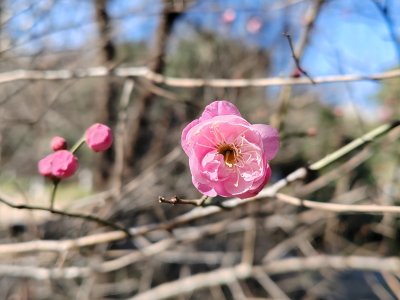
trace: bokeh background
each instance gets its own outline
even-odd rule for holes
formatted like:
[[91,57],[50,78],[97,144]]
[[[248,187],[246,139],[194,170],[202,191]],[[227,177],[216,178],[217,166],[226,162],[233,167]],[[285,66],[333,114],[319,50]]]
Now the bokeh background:
[[[85,148],[79,149],[80,170],[74,177],[61,183],[56,198],[56,209],[95,215],[128,228],[165,223],[191,211],[193,206],[159,204],[158,196],[196,198],[201,196],[192,185],[186,157],[180,146],[180,134],[185,125],[199,115],[205,105],[217,99],[231,100],[250,122],[271,124],[279,129],[282,141],[280,153],[271,163],[273,173],[272,184],[295,170],[318,160],[379,125],[399,119],[400,78],[400,1],[396,0],[133,0],[2,0],[0,7],[0,197],[12,203],[48,207],[52,184],[37,173],[37,161],[50,152],[50,139],[56,135],[65,137],[71,147],[93,122],[102,122],[113,128],[116,143],[105,153],[94,153]],[[111,229],[92,222],[29,209],[16,209],[0,203],[0,299],[127,299],[134,296],[140,299],[356,299],[397,299],[400,295],[399,273],[386,271],[384,261],[370,271],[339,264],[288,272],[270,272],[257,268],[245,276],[238,270],[233,279],[224,280],[223,271],[247,263],[256,267],[286,258],[316,258],[320,256],[380,258],[399,256],[399,220],[396,214],[364,214],[324,212],[300,208],[265,198],[217,214],[167,228],[160,228],[128,240],[120,238],[61,250],[38,249],[20,253],[15,250],[31,241],[63,241],[107,232]],[[285,188],[286,193],[316,201],[350,204],[398,205],[400,195],[399,130],[395,129],[382,138],[334,162],[331,166]],[[267,83],[255,86],[248,82],[241,86],[231,86],[232,80],[271,78]],[[212,79],[227,79],[223,85],[215,86]],[[294,52],[284,34],[290,34]],[[199,85],[190,78],[202,81]]]

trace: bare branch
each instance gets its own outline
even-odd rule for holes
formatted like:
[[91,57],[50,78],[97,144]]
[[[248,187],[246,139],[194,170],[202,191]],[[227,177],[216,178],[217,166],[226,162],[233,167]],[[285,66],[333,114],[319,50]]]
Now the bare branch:
[[396,214],[400,213],[400,206],[391,206],[373,205],[375,204],[367,205],[343,204],[333,203],[317,202],[315,201],[305,200],[284,194],[278,192],[275,197],[278,200],[292,205],[299,206],[331,212],[357,213],[396,213]]
[[[292,75],[297,71],[299,71],[298,66],[300,66],[299,62],[303,55],[310,38],[312,30],[313,30],[316,20],[320,14],[321,9],[326,0],[315,0],[311,5],[307,13],[307,23],[295,47],[291,46],[292,53],[295,60],[295,66],[292,71]],[[282,87],[279,95],[277,111],[274,114],[271,119],[271,124],[280,131],[282,131],[284,123],[284,119],[287,113],[289,106],[289,100],[292,93],[292,89],[290,85]],[[312,83],[316,83],[318,82],[312,79]],[[303,78],[308,81],[310,78]]]
[[81,219],[97,223],[101,225],[109,227],[115,230],[122,230],[129,238],[130,234],[129,231],[125,228],[117,224],[104,219],[99,218],[95,216],[83,214],[67,212],[61,210],[55,209],[52,207],[48,208],[46,207],[36,206],[21,204],[15,204],[3,198],[0,198],[0,202],[8,206],[16,209],[35,210],[46,211],[58,215]]
[[[289,174],[287,177],[280,180],[271,186],[265,188],[255,197],[244,199],[233,198],[223,202],[224,208],[217,206],[197,207],[192,210],[169,221],[155,224],[151,224],[130,228],[129,232],[131,236],[142,235],[155,230],[174,228],[183,224],[222,212],[226,208],[230,209],[242,206],[267,197],[274,197],[283,188],[292,182],[305,178],[309,170],[320,170],[330,164],[340,159],[351,151],[359,148],[385,134],[400,125],[400,121],[396,121],[391,123],[382,125],[369,132],[361,138],[356,139],[357,143],[352,142],[346,145],[342,148],[334,152],[335,156],[329,155],[306,168],[300,168]],[[54,241],[35,241],[12,244],[0,245],[0,254],[11,253],[20,253],[34,251],[63,251],[77,247],[81,247],[114,241],[122,239],[127,236],[124,231],[116,231],[106,233],[89,235],[74,240]]]
[[127,122],[128,116],[127,111],[132,93],[134,88],[135,82],[131,79],[127,79],[124,84],[120,100],[117,121],[115,128],[115,162],[113,174],[113,188],[116,194],[116,195],[120,195],[122,187],[123,180],[124,164],[125,148],[124,141],[127,135]]
[[[0,84],[16,81],[27,80],[64,80],[88,78],[94,78],[110,76],[125,78],[130,77],[138,77],[146,79],[155,83],[164,84],[168,86],[183,88],[212,87],[228,88],[249,87],[281,86],[300,85],[310,85],[309,78],[293,78],[275,77],[247,79],[228,79],[218,78],[212,79],[190,78],[180,78],[168,76],[153,72],[146,67],[129,67],[109,68],[100,66],[91,68],[70,70],[66,69],[56,70],[32,70],[22,69],[0,73]],[[313,79],[316,84],[334,83],[360,81],[377,81],[387,79],[400,77],[400,69],[396,69],[385,72],[376,73],[368,75],[357,74],[337,75],[313,77]]]
[[90,268],[82,267],[55,268],[50,269],[48,268],[29,266],[5,265],[0,265],[0,276],[16,277],[29,278],[38,280],[61,279],[59,278],[70,279],[84,277],[90,275]]
[[192,292],[203,288],[232,283],[238,280],[258,276],[262,272],[272,275],[282,274],[295,272],[314,271],[320,270],[326,268],[330,268],[338,270],[347,270],[352,269],[381,272],[388,272],[395,273],[400,271],[400,259],[393,257],[385,258],[365,256],[335,256],[322,255],[303,258],[289,258],[275,261],[268,263],[263,266],[256,266],[251,268],[240,265],[234,267],[218,269],[218,270],[198,274],[162,284],[155,287],[150,290],[134,296],[129,300],[143,300],[151,299],[158,300],[165,299]]
[[297,70],[302,74],[306,76],[311,82],[313,84],[315,84],[315,82],[311,76],[301,67],[300,63],[300,59],[296,56],[292,40],[291,35],[288,33],[284,33],[283,35],[287,38],[292,55],[292,57],[294,61],[296,66],[296,70]]
[[164,198],[166,197],[159,196],[159,199],[158,199],[160,203],[166,203],[174,205],[177,204],[187,204],[195,206],[203,206],[206,202],[208,198],[209,197],[204,195],[199,199],[183,199],[177,196],[175,196],[169,199]]

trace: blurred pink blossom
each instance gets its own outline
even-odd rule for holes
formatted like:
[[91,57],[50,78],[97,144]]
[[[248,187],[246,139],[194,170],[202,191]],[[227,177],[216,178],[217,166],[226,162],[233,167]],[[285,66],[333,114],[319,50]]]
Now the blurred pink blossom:
[[246,28],[248,32],[253,34],[257,33],[261,30],[262,26],[262,20],[258,17],[252,17],[247,21]]
[[38,170],[41,175],[49,177],[54,177],[60,179],[65,179],[74,175],[78,167],[78,161],[76,157],[69,151],[65,150],[60,150],[48,155],[38,162]]
[[318,133],[318,132],[317,128],[313,127],[309,127],[306,132],[308,136],[313,137],[317,135]]
[[222,17],[222,22],[225,24],[231,24],[236,18],[236,12],[231,8],[227,8],[223,13],[221,19]]
[[344,112],[342,107],[336,106],[335,108],[334,106],[333,112],[336,117],[340,118],[344,116]]
[[53,150],[54,151],[63,150],[67,149],[67,143],[65,139],[59,136],[54,136],[51,141],[51,147]]
[[379,119],[382,121],[389,121],[392,117],[393,119],[393,110],[389,108],[391,107],[385,106],[379,108],[378,113]]
[[112,132],[110,128],[104,124],[96,123],[91,126],[86,130],[85,137],[86,144],[87,144],[89,148],[96,152],[104,151],[108,149],[112,145],[113,139]]
[[278,132],[269,125],[257,124],[253,125],[242,118],[237,108],[231,103],[227,101],[215,101],[207,106],[199,119],[194,120],[184,128],[181,138],[181,142],[183,149],[188,156],[193,183],[200,192],[209,196],[219,195],[225,197],[236,196],[243,199],[257,195],[268,181],[271,175],[271,171],[268,161],[275,157],[279,148],[279,141]]

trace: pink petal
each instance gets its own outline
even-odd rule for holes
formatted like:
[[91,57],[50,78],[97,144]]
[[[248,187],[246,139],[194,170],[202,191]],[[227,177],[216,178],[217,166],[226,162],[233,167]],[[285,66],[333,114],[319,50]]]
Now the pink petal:
[[268,164],[267,163],[264,176],[262,177],[258,180],[254,182],[252,188],[248,191],[242,194],[238,195],[237,196],[242,199],[253,197],[257,195],[264,187],[268,182],[270,178],[272,173],[270,168]]
[[206,154],[202,161],[203,174],[210,180],[213,181],[217,181],[220,179],[219,176],[218,171],[220,168],[220,166],[224,164],[223,157],[222,155],[217,153],[216,151],[213,151]]
[[192,176],[192,181],[194,185],[198,190],[200,192],[205,195],[210,196],[208,197],[213,197],[217,196],[217,192],[211,187],[198,181],[197,178],[193,177]]
[[276,155],[279,149],[280,145],[279,139],[279,135],[277,130],[271,126],[262,124],[254,124],[253,127],[256,130],[260,133],[263,143],[266,159],[269,160],[273,159]]
[[224,196],[237,196],[246,192],[251,188],[253,182],[251,181],[245,181],[240,175],[240,173],[236,172],[231,177],[230,179],[222,183],[225,185],[223,185],[226,191],[229,191],[229,194],[225,195],[221,195]]
[[46,176],[50,176],[52,172],[52,162],[53,158],[52,155],[49,155],[45,157],[38,162],[38,170],[41,175]]
[[198,124],[199,124],[199,120],[197,119],[196,119],[190,123],[183,129],[181,137],[181,144],[183,149],[188,156],[189,154],[188,148],[189,146],[189,142],[187,138],[187,136],[190,130],[191,129]]
[[230,102],[223,100],[219,100],[221,101],[215,101],[208,105],[206,107],[204,111],[199,120],[201,121],[205,120],[210,119],[216,116],[227,115],[232,115],[241,116],[241,115],[239,111],[235,105]]

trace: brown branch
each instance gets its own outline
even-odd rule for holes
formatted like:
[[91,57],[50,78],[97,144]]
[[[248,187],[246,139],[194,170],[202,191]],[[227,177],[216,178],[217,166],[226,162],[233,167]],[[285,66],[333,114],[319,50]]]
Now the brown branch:
[[126,138],[127,134],[127,123],[128,115],[127,111],[132,94],[135,84],[134,79],[127,79],[124,84],[120,100],[117,120],[115,128],[115,138],[114,136],[115,144],[115,161],[113,173],[113,188],[116,196],[119,196],[121,192],[123,182],[124,162],[125,150],[125,146],[124,142]]
[[[261,272],[271,275],[275,275],[308,271],[316,271],[328,268],[338,270],[361,270],[379,272],[384,272],[397,274],[400,270],[400,259],[396,257],[352,256],[341,256],[317,255],[308,257],[295,257],[282,259],[269,262],[262,265],[250,267],[241,265],[237,265],[233,267],[216,269],[217,270],[194,275],[159,285],[147,291],[133,297],[132,300],[145,299],[164,299],[191,292],[200,289],[229,283],[240,279],[244,279],[252,277],[257,278]],[[93,271],[91,268],[83,267],[49,268],[30,266],[0,265],[0,275],[4,276],[28,278],[39,280],[43,280],[65,278],[69,279],[89,276]]]
[[372,2],[376,7],[384,20],[385,23],[391,39],[394,45],[396,51],[398,62],[399,64],[400,62],[400,43],[397,36],[394,23],[390,16],[387,3],[384,4],[377,0],[372,0]]
[[204,196],[199,199],[183,199],[178,196],[175,196],[169,199],[164,198],[166,197],[159,196],[158,200],[160,204],[161,203],[165,203],[174,205],[177,204],[187,204],[195,206],[203,206],[207,200],[208,198],[208,196]]
[[106,226],[115,230],[119,230],[124,232],[126,236],[131,237],[130,233],[127,229],[115,223],[97,217],[92,215],[83,214],[66,212],[61,210],[55,209],[51,207],[49,208],[45,207],[28,205],[22,204],[15,204],[3,198],[0,198],[0,202],[8,206],[16,209],[27,210],[32,210],[45,211],[49,212],[53,214],[74,218],[81,219],[97,223],[101,225]]
[[10,277],[14,277],[29,278],[37,280],[62,279],[71,279],[83,277],[87,277],[91,272],[90,268],[86,267],[77,267],[55,268],[50,268],[52,269],[42,267],[28,266],[6,265],[0,265],[0,275],[3,279],[5,276]]
[[315,271],[327,268],[338,270],[348,270],[353,269],[380,272],[385,272],[396,273],[400,271],[400,260],[396,257],[390,257],[386,258],[365,256],[338,256],[321,255],[302,258],[288,258],[267,263],[265,265],[250,267],[239,265],[227,268],[222,268],[212,271],[198,274],[158,285],[147,291],[130,298],[130,300],[144,300],[151,299],[158,300],[171,298],[198,290],[203,288],[229,284],[238,280],[254,277],[259,277],[259,272],[264,272],[270,275],[276,275],[296,272]]
[[353,213],[369,213],[373,214],[376,213],[380,214],[385,213],[391,213],[400,214],[400,206],[387,206],[371,204],[369,206],[368,204],[362,205],[349,204],[329,203],[306,200],[284,194],[278,192],[275,196],[277,200],[296,206],[299,206],[313,209],[322,210],[330,212],[334,212]]
[[296,70],[300,72],[300,73],[304,75],[310,80],[312,84],[314,84],[316,83],[310,75],[301,67],[300,63],[300,59],[296,56],[293,44],[292,39],[290,34],[286,32],[282,34],[287,38],[291,52],[293,60],[294,60],[296,66]]
[[[137,163],[140,157],[149,151],[142,150],[142,146],[147,144],[151,145],[152,141],[149,134],[152,129],[152,123],[149,112],[154,102],[154,96],[151,90],[145,90],[143,94],[136,100],[137,104],[136,110],[137,118],[133,119],[129,128],[130,135],[127,138],[127,151],[125,154],[125,165],[128,166],[127,171],[130,176],[134,174],[133,168],[137,168]],[[155,39],[155,45],[152,47],[151,60],[149,67],[151,71],[159,74],[163,73],[165,66],[165,55],[168,41],[173,29],[174,24],[182,12],[170,13],[171,3],[169,0],[162,0],[163,6],[162,14],[160,17]]]
[[[38,280],[65,278],[82,278],[91,276],[96,273],[106,273],[116,271],[125,267],[133,264],[143,259],[157,255],[157,258],[163,260],[181,260],[183,255],[176,251],[167,253],[165,251],[180,242],[185,242],[185,244],[198,240],[205,236],[217,234],[222,231],[228,230],[232,227],[227,226],[232,220],[224,220],[219,222],[197,227],[195,232],[190,228],[183,233],[178,232],[174,238],[166,238],[138,250],[129,251],[129,253],[118,258],[103,262],[94,266],[88,267],[71,267],[52,269],[41,268],[26,266],[18,266],[0,265],[0,275],[12,277],[31,278]],[[190,255],[183,258],[187,260],[202,261],[209,260],[211,253],[203,253],[194,258],[193,253],[189,253]],[[235,227],[240,226],[244,230],[246,227],[247,219],[243,219],[235,223]],[[217,263],[214,257],[213,263]],[[64,253],[68,249],[64,249]]]
[[[297,65],[303,55],[310,38],[313,29],[316,21],[320,13],[322,7],[326,0],[315,0],[307,13],[308,21],[302,34],[295,48],[292,45],[292,49],[293,56],[295,60],[296,65],[292,72],[296,71]],[[279,96],[278,103],[278,107],[276,113],[272,116],[271,121],[272,125],[280,131],[282,131],[284,119],[287,113],[289,106],[289,100],[291,96],[292,92],[291,86],[287,86],[282,89]],[[316,80],[311,81],[313,84],[318,83]],[[304,78],[308,81],[310,78]]]
[[[274,197],[280,190],[292,182],[305,178],[310,170],[317,171],[322,169],[346,155],[351,151],[353,151],[369,143],[400,125],[400,121],[396,121],[391,123],[382,125],[372,130],[363,136],[346,145],[340,149],[318,161],[312,164],[307,168],[300,168],[289,174],[287,177],[280,180],[271,186],[265,188],[255,197],[244,199],[233,198],[223,202],[224,207],[230,209],[246,205],[261,199]],[[63,251],[74,248],[87,246],[119,240],[125,238],[127,234],[122,231],[115,231],[104,233],[91,235],[72,240],[56,241],[35,241],[11,244],[0,245],[0,254],[11,253],[20,253],[34,251]],[[143,235],[152,231],[163,229],[166,230],[209,216],[222,212],[224,208],[217,206],[209,206],[205,207],[197,207],[188,212],[173,219],[165,222],[140,226],[128,229],[131,236]]]
[[[212,87],[227,88],[252,87],[279,86],[304,85],[310,85],[309,78],[272,77],[245,79],[230,79],[218,78],[212,79],[190,78],[180,78],[163,75],[152,71],[146,67],[127,67],[111,68],[100,66],[96,67],[83,69],[74,69],[70,70],[66,69],[56,70],[36,70],[22,69],[0,73],[0,84],[16,81],[28,80],[32,81],[43,80],[64,80],[105,77],[109,76],[113,77],[124,78],[134,77],[146,79],[154,83],[163,84],[171,87],[184,88]],[[400,77],[400,69],[394,69],[394,70],[366,75],[354,74],[312,77],[315,83],[320,84],[361,81],[377,81]]]
[[341,256],[319,255],[317,256],[313,256],[302,258],[295,257],[274,261],[266,264],[263,268],[268,274],[272,275],[283,274],[291,272],[299,272],[320,270],[326,268],[330,268],[338,270],[347,270],[352,269],[369,271],[398,273],[400,270],[400,260],[396,257],[385,257],[387,258],[368,256]]
[[[101,63],[110,68],[112,68],[116,63],[117,50],[112,37],[112,22],[107,7],[109,0],[97,0],[95,3],[95,9],[96,23],[98,31],[98,37],[101,47],[99,54]],[[105,78],[98,86],[96,90],[98,91],[96,104],[97,103],[97,121],[101,123],[106,124],[113,129],[116,125],[118,118],[118,104],[115,100],[119,92],[119,88],[116,83],[111,80],[111,78]],[[95,174],[95,185],[99,187],[104,187],[108,182],[112,174],[113,165],[115,161],[115,145],[112,145],[108,150],[100,153],[98,157],[98,161],[96,165],[97,171]]]

